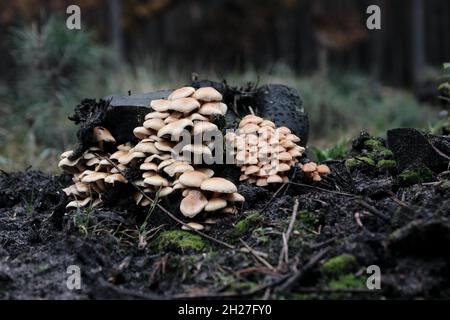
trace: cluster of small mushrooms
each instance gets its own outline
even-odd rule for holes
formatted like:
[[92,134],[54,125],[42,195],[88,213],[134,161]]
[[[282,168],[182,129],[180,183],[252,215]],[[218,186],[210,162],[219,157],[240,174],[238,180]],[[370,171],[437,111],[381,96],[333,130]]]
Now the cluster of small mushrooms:
[[[313,172],[307,171],[312,163],[308,163],[304,165],[298,163],[298,159],[303,155],[305,148],[297,144],[301,139],[290,131],[289,127],[278,127],[271,121],[251,114],[246,116],[240,121],[237,133],[231,132],[227,133],[225,137],[232,150],[236,165],[241,168],[240,181],[246,181],[250,183],[254,183],[258,186],[266,186],[270,184],[289,182],[289,178],[287,175],[291,168],[297,164],[306,172],[312,172],[307,176],[315,180],[320,179],[320,173],[327,173],[330,171],[326,165],[317,166],[322,170],[317,170]],[[328,172],[325,172],[325,166],[328,170]]]
[[[206,165],[204,160],[211,159],[214,146],[211,142],[205,144],[204,134],[221,133],[214,121],[215,117],[225,115],[228,107],[222,102],[222,95],[212,87],[195,88],[191,87],[182,87],[172,92],[167,99],[158,99],[151,102],[151,112],[146,115],[142,126],[134,128],[133,132],[140,141],[134,145],[130,142],[118,145],[113,153],[106,153],[104,144],[115,145],[117,141],[105,127],[94,127],[93,136],[98,144],[86,150],[78,159],[70,160],[73,150],[62,153],[59,167],[73,175],[74,184],[63,190],[67,195],[76,198],[68,204],[66,208],[77,208],[89,205],[98,207],[102,202],[102,193],[120,183],[128,183],[122,172],[128,168],[137,166],[142,173],[140,178],[133,182],[144,192],[136,192],[133,197],[136,204],[147,207],[152,203],[145,195],[162,198],[171,194],[179,189],[183,198],[180,204],[180,213],[189,218],[193,218],[204,212],[203,217],[213,212],[234,213],[236,209],[234,203],[245,201],[244,197],[238,193],[236,185],[223,177],[216,177],[214,171]],[[226,133],[225,138],[231,148],[235,162],[241,169],[240,181],[255,183],[259,186],[289,181],[286,173],[297,163],[311,179],[316,181],[320,180],[320,175],[329,172],[328,167],[314,163],[298,164],[298,159],[306,150],[297,144],[301,140],[286,127],[277,128],[273,122],[253,115],[247,115],[240,121],[238,133]],[[191,222],[191,227],[203,229],[202,225]],[[189,142],[178,148],[180,141],[187,138]]]

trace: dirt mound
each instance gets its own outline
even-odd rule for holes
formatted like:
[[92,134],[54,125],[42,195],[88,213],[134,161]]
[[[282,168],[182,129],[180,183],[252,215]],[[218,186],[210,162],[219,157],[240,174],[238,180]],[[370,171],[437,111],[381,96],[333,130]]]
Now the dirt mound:
[[[447,249],[450,244],[450,184],[443,173],[414,167],[398,172],[394,156],[382,139],[374,139],[364,134],[355,141],[347,160],[328,161],[332,173],[318,184],[308,184],[300,172],[293,172],[292,183],[271,190],[246,184],[239,185],[239,191],[247,200],[237,214],[223,216],[205,233],[234,247],[229,248],[190,232],[181,230],[166,214],[158,209],[146,212],[125,199],[120,205],[65,213],[64,206],[69,200],[61,190],[70,182],[66,176],[53,177],[34,171],[0,174],[0,298],[16,298],[207,298],[226,297],[303,299],[308,298],[450,298],[450,257]],[[381,272],[381,290],[368,290],[366,267],[377,265]],[[66,285],[69,265],[77,265],[81,271],[81,290],[69,290]],[[289,237],[288,246],[283,245],[283,235]]]

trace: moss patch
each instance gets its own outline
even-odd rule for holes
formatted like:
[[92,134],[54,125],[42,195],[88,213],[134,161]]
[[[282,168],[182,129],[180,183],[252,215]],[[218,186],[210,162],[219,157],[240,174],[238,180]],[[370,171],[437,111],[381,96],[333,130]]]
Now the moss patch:
[[208,248],[208,244],[204,242],[202,238],[198,235],[182,230],[171,230],[161,233],[157,242],[157,246],[159,250],[170,249],[174,249],[184,251],[192,250],[196,251],[200,251],[204,250]]
[[421,165],[411,168],[406,169],[401,172],[398,177],[400,184],[405,185],[403,186],[408,186],[419,183],[430,181],[433,179],[433,173],[429,168],[422,164]]
[[329,288],[334,289],[358,289],[365,288],[365,279],[362,277],[358,277],[352,274],[345,274],[347,275],[343,275],[336,279],[329,281],[328,286]]
[[295,225],[297,229],[301,229],[305,228],[310,229],[315,229],[319,221],[317,217],[314,213],[304,210],[300,211],[299,211],[297,215],[297,219]]
[[366,165],[373,166],[375,166],[375,161],[372,159],[366,156],[362,156],[360,157],[347,159],[345,162],[346,166],[350,168],[359,167]]
[[334,278],[351,271],[357,267],[357,263],[356,259],[353,255],[347,254],[341,254],[330,259],[323,264],[320,270],[323,275],[328,278]]
[[444,189],[450,189],[450,180],[445,180],[445,181],[441,183],[440,187]]
[[250,228],[250,227],[254,225],[262,220],[262,217],[260,213],[256,212],[250,214],[236,223],[234,227],[233,234],[235,237],[239,237],[245,234]]
[[377,167],[380,169],[387,169],[392,168],[396,166],[396,161],[392,160],[379,160],[377,163]]

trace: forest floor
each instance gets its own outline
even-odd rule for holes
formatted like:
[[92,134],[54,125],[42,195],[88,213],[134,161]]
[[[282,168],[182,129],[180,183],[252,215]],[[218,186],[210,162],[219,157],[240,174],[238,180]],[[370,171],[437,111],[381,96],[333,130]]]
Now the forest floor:
[[[129,202],[112,207],[65,212],[65,206],[69,200],[61,190],[70,183],[69,175],[53,176],[36,171],[0,173],[0,299],[137,299],[226,298],[325,299],[450,298],[450,183],[447,172],[397,172],[391,153],[383,140],[362,135],[355,140],[346,160],[327,161],[332,171],[322,182],[311,184],[298,172],[294,172],[291,183],[269,189],[242,183],[237,189],[247,199],[238,213],[220,216],[217,223],[205,231],[210,236],[227,244],[220,244],[189,231],[185,231],[157,207],[153,210],[147,224],[143,224],[147,213]],[[69,290],[66,284],[69,275],[66,271],[69,265],[79,266],[81,271],[81,289]],[[381,289],[369,290],[366,284],[368,277],[367,266],[377,265],[381,272]],[[175,195],[159,204],[177,201]]]

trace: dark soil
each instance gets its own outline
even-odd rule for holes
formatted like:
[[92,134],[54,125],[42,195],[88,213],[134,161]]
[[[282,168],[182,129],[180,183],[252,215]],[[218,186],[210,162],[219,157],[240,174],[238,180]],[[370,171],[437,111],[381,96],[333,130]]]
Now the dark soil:
[[[65,212],[65,205],[69,200],[60,189],[70,183],[70,176],[53,177],[36,171],[0,174],[0,299],[51,299],[218,298],[280,298],[291,299],[352,298],[357,299],[408,298],[450,298],[450,185],[447,173],[434,172],[426,176],[407,176],[412,170],[400,173],[392,163],[392,155],[382,141],[363,135],[355,141],[347,160],[328,161],[333,172],[320,183],[311,184],[298,172],[292,172],[292,183],[282,188],[266,189],[244,184],[238,187],[247,200],[237,214],[222,216],[205,233],[236,248],[231,249],[184,230],[159,209],[152,211],[147,225],[142,224],[148,212],[134,206],[128,198],[104,208]],[[279,257],[283,246],[282,235],[288,228],[296,201],[298,208],[289,241],[288,260],[279,265]],[[69,290],[66,285],[68,265],[78,265],[81,270],[81,290]],[[381,271],[381,290],[368,290],[366,267],[377,264]],[[172,210],[179,199],[175,195],[160,204]],[[243,250],[247,245],[260,253],[258,257]]]

